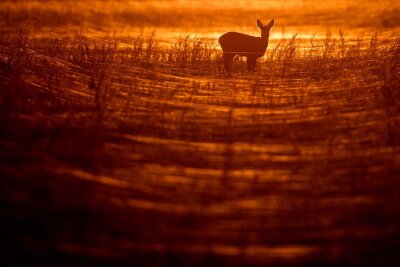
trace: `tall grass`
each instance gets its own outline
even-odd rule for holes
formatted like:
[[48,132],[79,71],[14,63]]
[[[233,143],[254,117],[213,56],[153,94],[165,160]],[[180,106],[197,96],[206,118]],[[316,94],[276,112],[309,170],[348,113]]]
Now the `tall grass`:
[[[8,84],[2,91],[2,104],[3,115],[19,105],[10,103],[18,102],[19,93],[27,93],[21,88],[34,80],[52,92],[61,94],[72,85],[67,77],[75,72],[84,75],[77,79],[76,83],[86,83],[97,111],[101,113],[106,107],[106,95],[110,93],[111,76],[116,79],[121,69],[134,67],[135,71],[141,72],[140,68],[171,74],[212,75],[221,75],[219,66],[221,53],[217,48],[214,40],[209,41],[198,38],[183,37],[169,47],[161,46],[155,38],[154,33],[147,36],[140,35],[129,43],[120,44],[118,40],[93,39],[78,34],[70,39],[51,38],[44,42],[33,42],[27,33],[21,31],[16,34],[8,34],[2,33],[0,42],[2,82]],[[379,39],[376,35],[371,37],[370,42],[365,42],[360,39],[349,41],[345,39],[344,33],[340,31],[340,37],[337,41],[329,33],[324,41],[311,39],[309,45],[296,45],[296,35],[279,43],[267,51],[265,59],[259,60],[259,69],[258,74],[276,81],[289,78],[303,78],[319,80],[346,78],[350,75],[358,75],[360,79],[370,79],[380,84],[378,93],[391,105],[399,102],[399,37],[395,35],[389,38]],[[239,75],[247,75],[240,58],[238,62],[233,63]]]
[[[221,52],[217,48],[214,41],[207,41],[200,38],[183,37],[168,47],[160,45],[155,38],[154,33],[147,36],[140,35],[129,43],[121,43],[114,39],[93,39],[77,33],[73,38],[62,39],[54,37],[40,43],[31,38],[27,32],[21,30],[13,34],[2,33],[0,41],[0,59],[2,87],[0,97],[1,117],[6,126],[2,129],[14,128],[12,122],[20,114],[39,112],[51,118],[55,114],[68,114],[69,121],[57,127],[65,128],[82,123],[88,127],[80,130],[86,133],[87,138],[78,138],[72,155],[81,155],[81,150],[92,151],[102,147],[101,141],[109,128],[109,123],[116,115],[116,104],[123,95],[150,95],[163,98],[166,93],[174,99],[181,88],[188,87],[184,82],[170,83],[166,75],[224,78],[220,65]],[[258,70],[255,75],[248,74],[241,60],[234,62],[234,70],[239,78],[249,79],[253,100],[257,98],[258,91],[265,93],[263,86],[275,86],[287,81],[301,79],[304,85],[313,81],[320,83],[334,81],[349,89],[349,96],[364,93],[356,90],[355,81],[358,85],[371,83],[376,84],[374,91],[377,101],[391,110],[396,110],[400,99],[400,83],[399,64],[400,38],[395,35],[389,38],[380,39],[377,35],[372,36],[369,42],[359,40],[346,40],[344,33],[340,30],[340,37],[337,41],[328,34],[324,41],[311,39],[308,46],[296,44],[296,35],[269,49],[265,58],[260,60]],[[395,126],[397,122],[389,122],[390,140],[397,140],[398,131]],[[193,95],[201,89],[201,84],[189,89],[191,102],[195,101]],[[304,94],[294,101],[304,103],[307,99]],[[237,89],[229,90],[232,99],[239,93]],[[145,87],[151,91],[141,91],[140,86],[144,83],[151,83]],[[218,88],[212,78],[208,83],[208,87]],[[89,111],[83,118],[75,115],[80,111]],[[83,142],[89,147],[82,150]],[[152,117],[149,108],[147,116]],[[87,155],[85,158],[95,157]]]
[[[99,255],[113,261],[146,263],[155,252],[173,257],[171,265],[198,262],[189,256],[193,251],[199,255],[199,267],[218,249],[221,254],[226,253],[219,245],[246,261],[246,256],[255,253],[267,262],[272,260],[251,247],[299,245],[300,249],[314,243],[322,251],[314,261],[354,263],[362,262],[365,251],[375,253],[377,261],[388,259],[380,254],[380,244],[390,249],[397,248],[397,236],[390,238],[384,235],[398,235],[398,156],[400,141],[399,119],[400,39],[397,34],[385,39],[376,34],[369,39],[350,40],[342,30],[336,40],[330,33],[322,40],[313,39],[300,43],[295,35],[270,47],[254,73],[248,73],[243,57],[234,62],[233,77],[226,77],[221,67],[221,53],[214,40],[184,37],[167,47],[159,43],[154,34],[140,35],[130,40],[99,39],[77,34],[70,38],[51,37],[40,41],[21,30],[15,33],[0,33],[0,121],[1,171],[10,177],[2,188],[10,223],[33,224],[33,227],[12,233],[23,241],[15,246],[25,252],[36,246],[31,239],[43,246],[42,254],[49,256],[54,250],[63,255],[81,253],[90,259]],[[235,257],[228,257],[226,266],[234,266]],[[358,244],[372,241],[380,243],[366,247]],[[374,234],[389,225],[380,237]]]

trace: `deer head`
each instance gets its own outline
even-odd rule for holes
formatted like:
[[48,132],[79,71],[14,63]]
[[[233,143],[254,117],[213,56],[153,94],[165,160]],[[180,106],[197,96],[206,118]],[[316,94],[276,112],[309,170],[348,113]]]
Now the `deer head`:
[[261,31],[261,37],[262,39],[267,41],[269,37],[270,31],[275,24],[275,20],[273,19],[270,21],[268,25],[264,26],[262,22],[258,19],[257,20],[257,25]]

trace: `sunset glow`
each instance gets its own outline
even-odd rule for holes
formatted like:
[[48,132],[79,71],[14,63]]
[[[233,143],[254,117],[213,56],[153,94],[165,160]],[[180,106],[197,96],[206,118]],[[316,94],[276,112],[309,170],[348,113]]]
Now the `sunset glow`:
[[185,1],[181,0],[150,1],[6,1],[0,1],[0,193],[2,208],[3,245],[0,266],[191,266],[398,266],[400,243],[400,2],[391,0],[375,1],[341,0],[326,1],[308,0]]

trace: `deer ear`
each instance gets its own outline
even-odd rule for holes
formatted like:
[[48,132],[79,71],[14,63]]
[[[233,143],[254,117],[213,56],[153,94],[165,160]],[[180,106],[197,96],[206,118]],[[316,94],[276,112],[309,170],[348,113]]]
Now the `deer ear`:
[[275,25],[275,21],[273,18],[268,25],[268,28],[272,29],[271,28]]
[[257,25],[261,30],[263,26],[263,25],[261,21],[258,19],[257,20]]

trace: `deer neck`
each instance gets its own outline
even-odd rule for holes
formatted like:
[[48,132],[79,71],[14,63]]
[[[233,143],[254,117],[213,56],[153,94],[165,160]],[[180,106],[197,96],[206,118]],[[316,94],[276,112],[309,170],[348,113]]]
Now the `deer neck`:
[[260,47],[262,50],[266,50],[267,49],[269,36],[262,36],[261,39]]
[[267,33],[262,33],[261,36],[262,43],[266,46],[268,45],[269,37],[269,32]]

